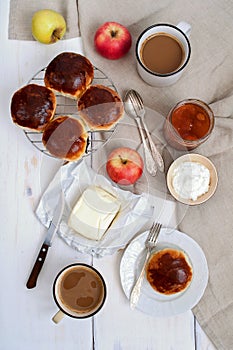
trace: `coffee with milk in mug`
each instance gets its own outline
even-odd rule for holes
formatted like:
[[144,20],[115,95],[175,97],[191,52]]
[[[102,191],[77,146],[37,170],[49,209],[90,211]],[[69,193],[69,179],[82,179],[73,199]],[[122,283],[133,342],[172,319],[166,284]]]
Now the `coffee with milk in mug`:
[[151,25],[151,26],[147,28],[140,34],[136,43],[136,52],[137,68],[139,76],[147,83],[152,86],[162,87],[174,84],[182,75],[189,61],[191,53],[191,46],[188,38],[191,28],[189,24],[185,22],[181,22],[176,26],[169,24],[163,23]]
[[92,316],[102,308],[106,298],[106,286],[103,277],[96,269],[89,265],[76,263],[78,264],[69,265],[59,273],[54,282],[53,291],[55,301],[60,310],[53,318],[54,323],[58,323],[64,315],[76,318],[84,318]]
[[143,42],[140,53],[141,59],[144,65],[151,71],[160,74],[167,74],[176,71],[181,65],[184,59],[185,55],[184,50],[182,45],[174,36],[163,33],[159,33],[150,36]]

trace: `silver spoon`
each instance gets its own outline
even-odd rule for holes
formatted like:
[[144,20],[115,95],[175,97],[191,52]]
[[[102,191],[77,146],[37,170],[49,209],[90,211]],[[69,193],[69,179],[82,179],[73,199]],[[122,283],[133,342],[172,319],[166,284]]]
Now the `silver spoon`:
[[134,100],[133,100],[131,95],[132,95],[130,91],[128,91],[125,96],[124,100],[126,113],[131,117],[136,120],[141,137],[143,143],[145,158],[145,162],[147,170],[152,176],[155,176],[157,172],[157,166],[147,145],[146,141],[140,122],[140,118],[137,114],[134,106],[135,104]]
[[134,89],[128,91],[128,95],[130,96],[133,106],[134,106],[135,114],[139,117],[147,136],[151,151],[153,159],[155,160],[158,165],[160,171],[164,173],[164,162],[162,157],[154,143],[149,132],[146,124],[144,118],[145,114],[145,110],[142,99],[138,92],[137,93]]

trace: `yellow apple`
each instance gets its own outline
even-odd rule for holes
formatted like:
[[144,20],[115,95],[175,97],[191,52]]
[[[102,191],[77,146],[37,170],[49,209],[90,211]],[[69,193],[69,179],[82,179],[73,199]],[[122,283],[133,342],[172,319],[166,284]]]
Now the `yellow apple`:
[[40,10],[34,13],[32,20],[32,34],[35,39],[40,42],[46,44],[51,44],[56,42],[61,39],[64,35],[66,31],[66,23],[64,17],[59,13],[55,11],[47,9],[43,9],[45,10]]

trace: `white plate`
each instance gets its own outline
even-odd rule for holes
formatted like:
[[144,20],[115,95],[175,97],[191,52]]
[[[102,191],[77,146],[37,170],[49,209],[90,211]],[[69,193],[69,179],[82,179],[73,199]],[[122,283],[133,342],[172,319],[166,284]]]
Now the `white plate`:
[[[164,317],[170,316],[182,313],[193,308],[200,300],[204,292],[208,282],[208,268],[206,259],[203,251],[197,243],[192,238],[185,234],[174,229],[174,230],[162,228],[157,244],[156,251],[168,247],[182,250],[188,257],[193,268],[193,277],[190,285],[184,292],[171,296],[166,296],[159,293],[155,292],[146,279],[143,280],[140,298],[136,307],[143,312],[153,316]],[[123,289],[128,299],[129,299],[132,289],[140,272],[145,256],[145,241],[148,234],[148,230],[134,239],[129,245],[125,251],[120,264],[120,276]]]

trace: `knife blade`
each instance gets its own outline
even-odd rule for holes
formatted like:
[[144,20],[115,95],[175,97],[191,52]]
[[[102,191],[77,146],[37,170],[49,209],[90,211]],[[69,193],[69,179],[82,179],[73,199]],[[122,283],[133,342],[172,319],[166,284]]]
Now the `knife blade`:
[[49,247],[51,247],[53,238],[57,231],[62,215],[64,208],[64,195],[63,191],[61,191],[52,220],[51,219],[50,225],[48,229],[47,234],[43,243],[40,250],[29,277],[26,285],[28,289],[34,288],[36,285],[38,276],[44,263]]

